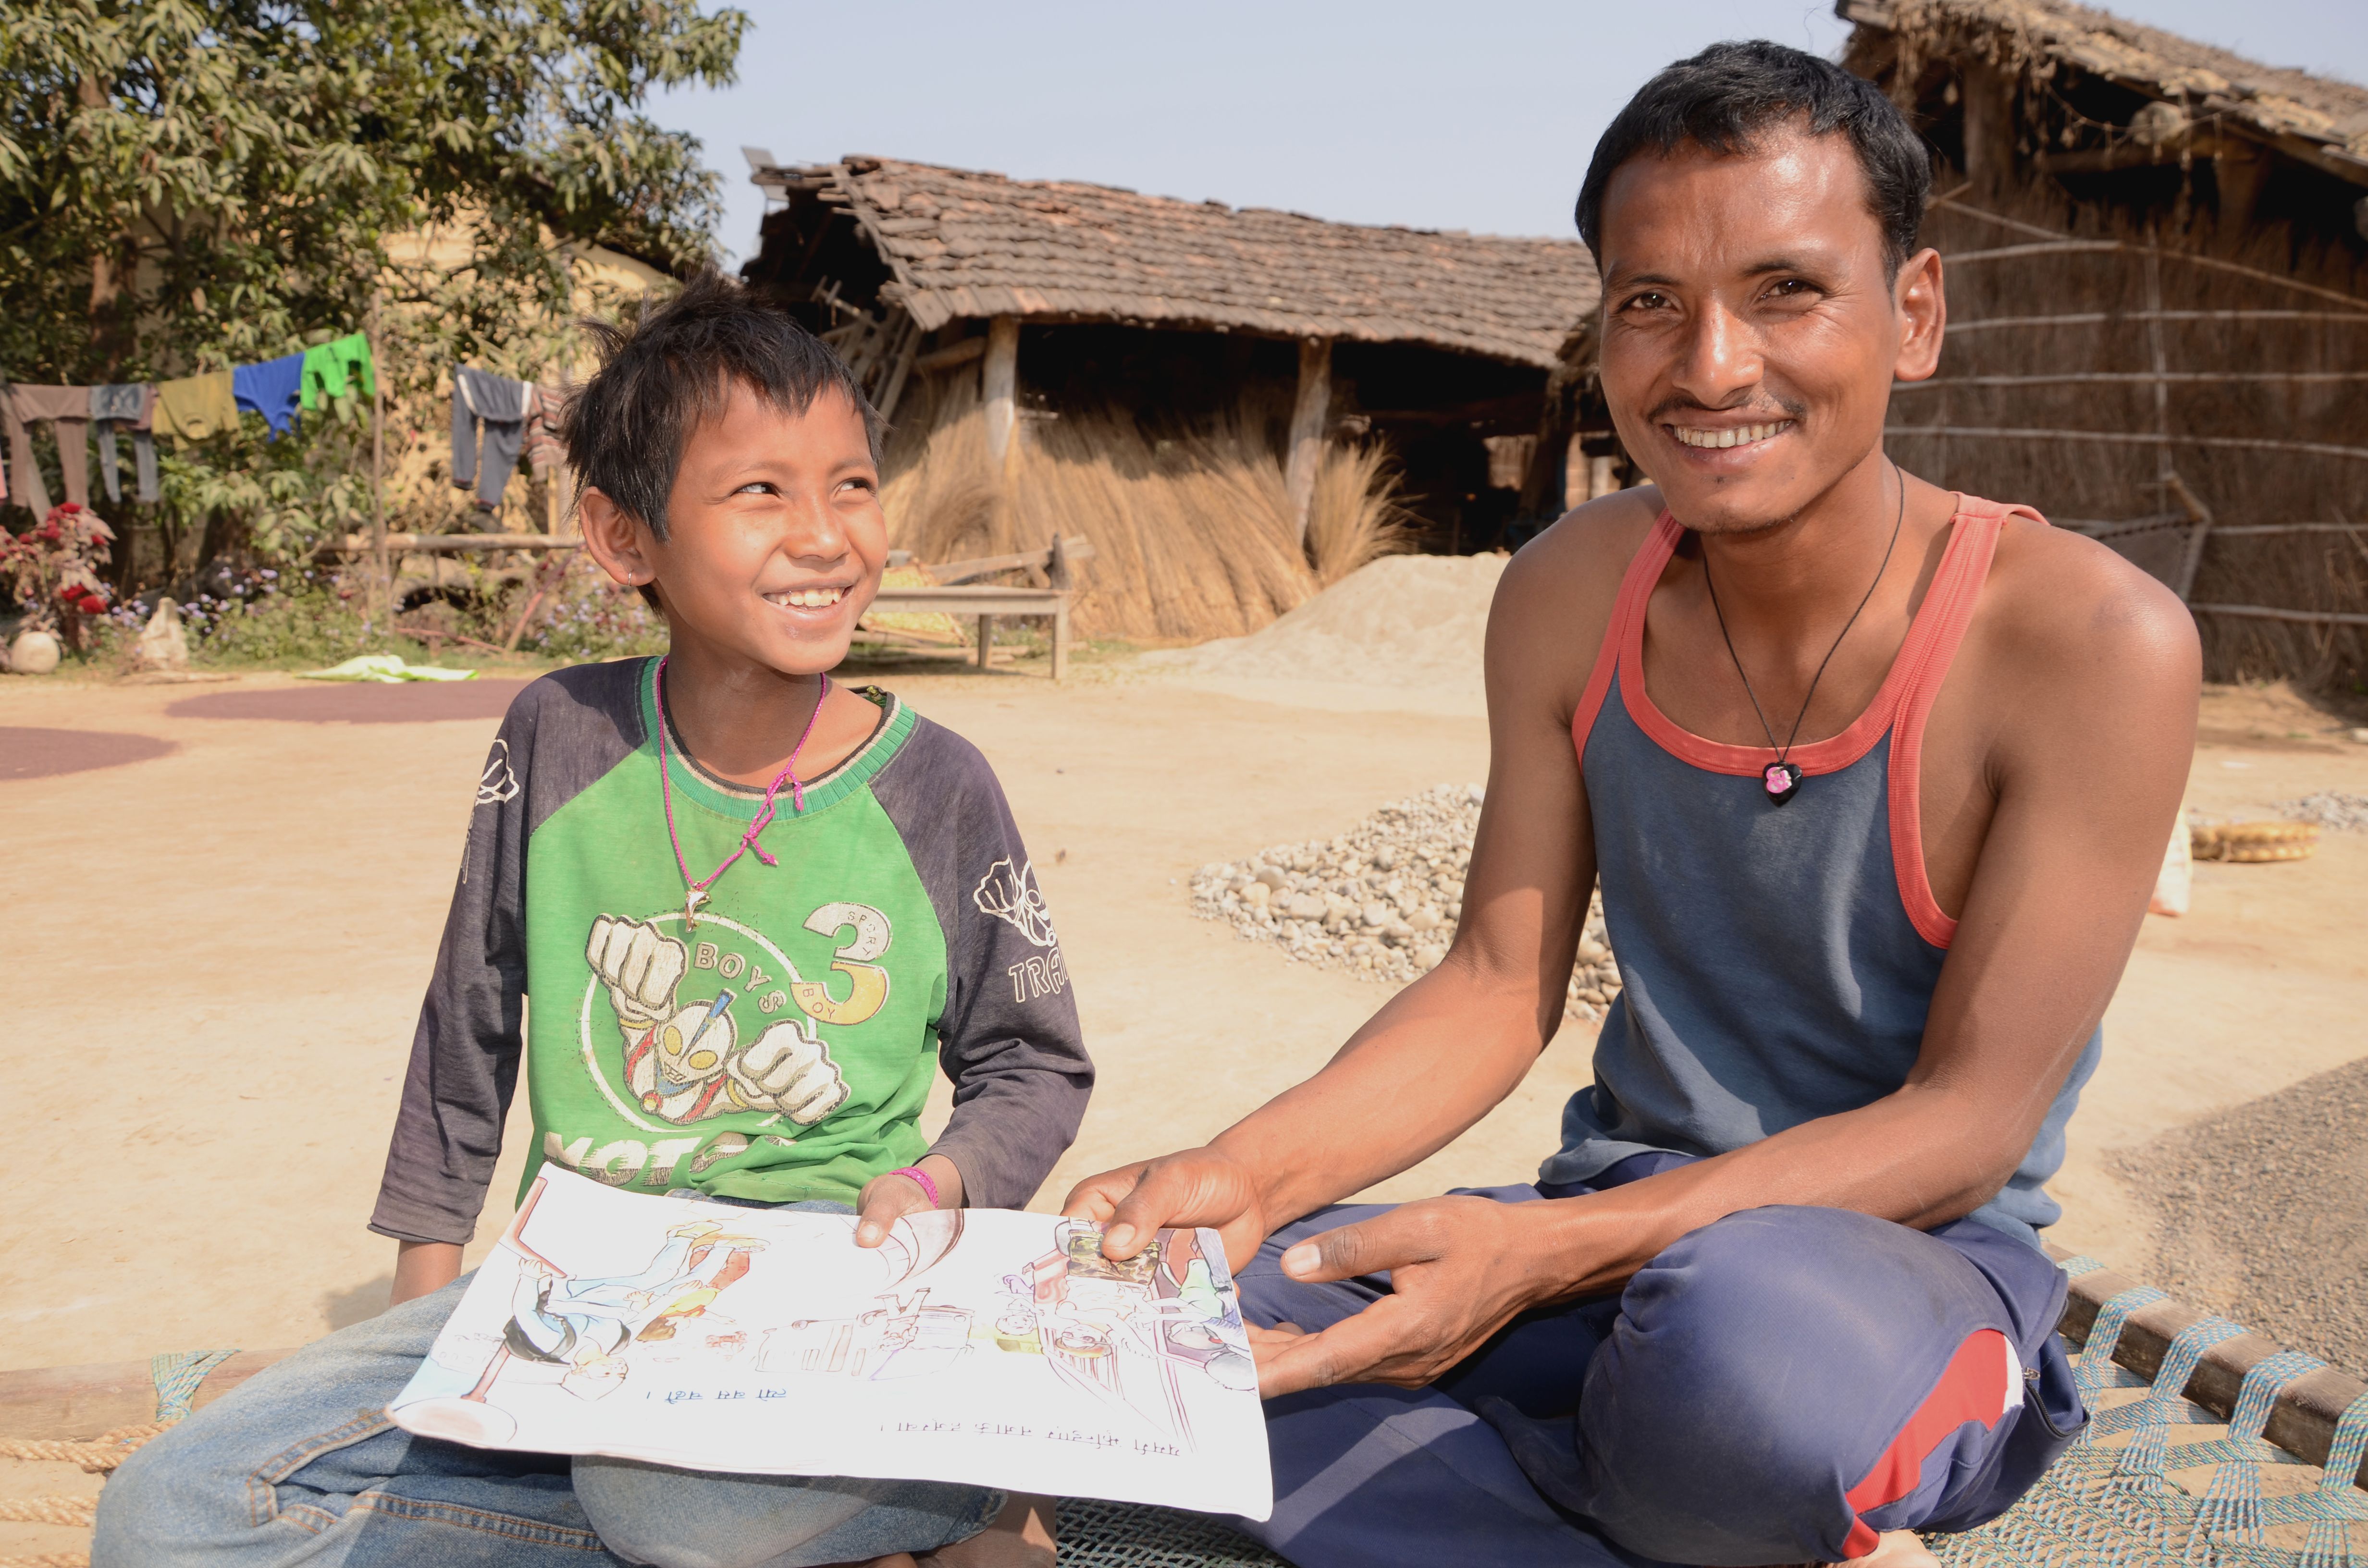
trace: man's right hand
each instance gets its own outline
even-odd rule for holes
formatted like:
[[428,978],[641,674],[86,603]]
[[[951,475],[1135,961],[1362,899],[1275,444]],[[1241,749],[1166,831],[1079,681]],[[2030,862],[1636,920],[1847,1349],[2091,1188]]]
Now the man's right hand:
[[1224,1241],[1229,1266],[1236,1271],[1250,1261],[1269,1229],[1258,1187],[1249,1170],[1233,1156],[1212,1147],[1201,1147],[1122,1166],[1085,1179],[1075,1187],[1064,1204],[1064,1216],[1105,1222],[1103,1253],[1116,1261],[1134,1256],[1162,1228],[1207,1226],[1217,1230]]

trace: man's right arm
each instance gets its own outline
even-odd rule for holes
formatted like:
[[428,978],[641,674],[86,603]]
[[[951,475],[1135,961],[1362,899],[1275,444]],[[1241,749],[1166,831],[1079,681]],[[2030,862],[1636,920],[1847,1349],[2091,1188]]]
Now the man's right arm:
[[1065,1204],[1070,1214],[1108,1221],[1107,1250],[1125,1257],[1162,1225],[1203,1224],[1219,1228],[1236,1267],[1280,1226],[1414,1165],[1473,1126],[1520,1083],[1561,1023],[1565,994],[1596,871],[1591,830],[1570,723],[1610,619],[1620,576],[1656,514],[1649,490],[1607,497],[1564,519],[1509,562],[1491,610],[1486,650],[1492,751],[1489,781],[1454,939],[1442,963],[1393,997],[1314,1078],[1285,1092],[1204,1147],[1109,1172],[1081,1183]]

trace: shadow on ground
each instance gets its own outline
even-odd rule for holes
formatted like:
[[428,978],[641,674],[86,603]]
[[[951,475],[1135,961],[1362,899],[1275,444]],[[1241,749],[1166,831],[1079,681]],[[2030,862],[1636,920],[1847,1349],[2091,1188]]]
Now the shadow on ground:
[[386,1310],[393,1279],[392,1273],[388,1273],[349,1289],[324,1292],[320,1299],[322,1315],[328,1330],[335,1331],[374,1317]]

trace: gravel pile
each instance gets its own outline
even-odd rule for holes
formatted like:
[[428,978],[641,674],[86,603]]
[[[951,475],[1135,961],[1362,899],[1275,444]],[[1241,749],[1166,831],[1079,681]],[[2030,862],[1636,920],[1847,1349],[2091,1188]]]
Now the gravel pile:
[[2148,1279],[2189,1305],[2226,1315],[2293,1349],[2315,1355],[2355,1376],[2368,1377],[2368,1061],[2363,1059],[2161,1137],[2116,1160],[2115,1165],[2157,1210],[2156,1256]]
[[1234,679],[1336,682],[1482,693],[1484,645],[1488,611],[1508,557],[1404,555],[1381,558],[1363,566],[1256,633],[1142,655],[1143,663]]
[[[1462,896],[1485,790],[1475,785],[1446,785],[1388,805],[1333,839],[1272,846],[1238,862],[1211,863],[1196,871],[1190,887],[1193,912],[1203,918],[1226,920],[1244,939],[1276,945],[1289,959],[1398,986],[1439,964],[1462,913]],[[1598,900],[1590,908],[1569,989],[1566,1011],[1577,1017],[1595,1022],[1621,988]]]
[[2328,790],[2281,803],[2277,808],[2281,815],[2291,820],[2312,823],[2334,830],[2368,830],[2368,796],[2350,792]]

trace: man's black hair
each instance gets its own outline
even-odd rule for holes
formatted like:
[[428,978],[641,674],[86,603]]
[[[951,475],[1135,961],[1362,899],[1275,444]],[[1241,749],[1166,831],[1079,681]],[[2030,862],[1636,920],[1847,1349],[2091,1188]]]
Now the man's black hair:
[[1820,57],[1766,40],[1720,42],[1666,68],[1645,85],[1614,119],[1598,143],[1577,203],[1577,222],[1582,239],[1600,261],[1600,210],[1611,177],[1622,165],[1639,155],[1666,155],[1689,143],[1723,156],[1749,152],[1762,131],[1780,121],[1805,119],[1808,134],[1821,137],[1839,131],[1848,136],[1866,181],[1869,210],[1883,233],[1885,259],[1893,275],[1915,249],[1931,179],[1930,152],[1902,114],[1874,85]]
[[599,347],[602,366],[571,401],[564,421],[564,440],[583,487],[598,489],[626,513],[643,521],[661,541],[667,537],[666,506],[688,438],[701,421],[721,416],[734,382],[744,383],[782,413],[800,415],[827,392],[841,395],[862,415],[874,463],[879,462],[883,423],[841,358],[805,328],[720,272],[708,268],[691,278],[673,299],[644,307],[630,329],[591,320],[582,324]]

